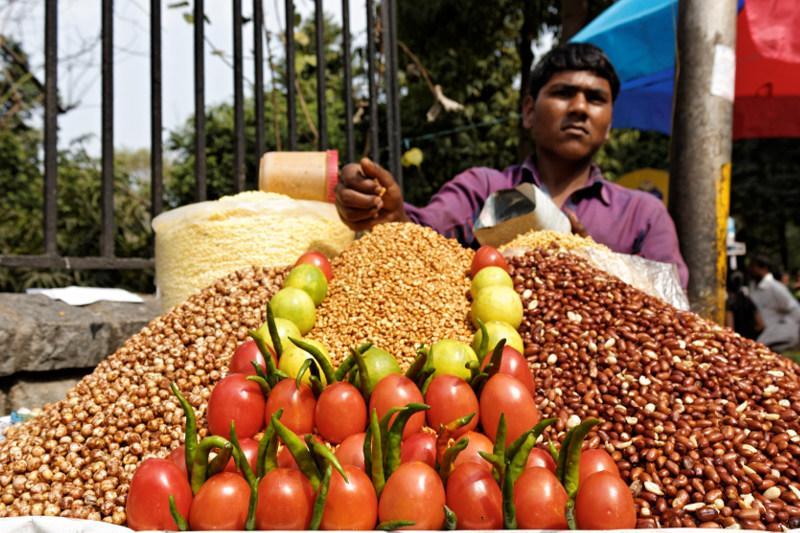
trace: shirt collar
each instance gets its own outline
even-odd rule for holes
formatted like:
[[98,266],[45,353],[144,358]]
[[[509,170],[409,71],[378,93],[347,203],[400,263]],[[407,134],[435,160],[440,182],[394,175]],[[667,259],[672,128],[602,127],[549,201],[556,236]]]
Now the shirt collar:
[[774,276],[770,273],[768,273],[757,283],[756,287],[759,289],[764,289],[768,284],[774,280]]
[[[569,201],[577,204],[584,199],[593,198],[599,198],[606,206],[610,205],[611,200],[609,191],[605,184],[602,172],[598,166],[593,163],[590,168],[590,174],[586,185],[580,189],[577,190],[570,196]],[[529,156],[522,164],[522,168],[527,178],[543,191],[548,192],[546,187],[541,181],[533,156]]]

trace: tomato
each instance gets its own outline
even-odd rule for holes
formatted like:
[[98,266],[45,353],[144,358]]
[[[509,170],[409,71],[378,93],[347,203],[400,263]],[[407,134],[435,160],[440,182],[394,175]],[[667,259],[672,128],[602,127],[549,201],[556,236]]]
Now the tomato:
[[461,378],[465,380],[471,378],[471,370],[467,368],[467,364],[472,362],[477,363],[478,357],[472,348],[467,344],[451,339],[444,339],[433,344],[430,349],[430,354],[428,365],[435,370],[434,375],[451,375]]
[[578,529],[633,529],[636,525],[636,514],[633,496],[629,488],[619,476],[607,471],[601,471],[588,476],[579,486],[575,504],[575,515]]
[[277,458],[277,463],[279,468],[285,468],[290,469],[299,470],[299,466],[297,465],[296,461],[293,456],[289,450],[285,445],[281,444],[278,451]]
[[[385,377],[392,374],[402,374],[402,371],[396,359],[388,352],[372,345],[363,355],[364,362],[369,374],[369,382],[367,386],[368,393],[372,393],[376,385]],[[356,384],[361,388],[361,379],[359,375]]]
[[[525,358],[515,349],[509,346],[504,346],[501,358],[501,363],[498,372],[510,375],[514,377],[520,381],[530,393],[532,397],[536,397],[536,389],[532,373]],[[491,361],[491,354],[488,354],[482,364],[482,369]]]
[[173,495],[176,507],[182,516],[188,515],[192,501],[192,491],[187,478],[174,463],[166,459],[150,458],[141,463],[131,479],[126,506],[127,522],[128,527],[134,530],[177,530],[177,525],[170,514],[169,505],[169,496]]
[[[257,467],[258,453],[258,448],[259,444],[255,439],[250,438],[239,439],[239,443],[252,471],[255,472]],[[226,472],[240,473],[236,466],[234,458],[232,456],[225,468]]]
[[332,474],[327,498],[320,526],[324,530],[371,530],[376,526],[378,511],[378,502],[376,492],[369,476],[362,470],[352,465],[343,467],[347,478],[347,483],[335,469]]
[[581,452],[579,467],[579,487],[586,478],[597,472],[606,471],[620,477],[620,474],[616,463],[610,455],[604,449],[586,449]]
[[460,465],[451,473],[447,481],[446,496],[447,506],[457,514],[457,529],[478,529],[482,530],[503,529],[502,493],[497,483],[494,479],[491,471],[476,463],[468,462]]
[[484,288],[497,285],[510,287],[513,288],[513,282],[510,276],[505,269],[495,266],[486,266],[474,275],[471,283],[470,292],[473,298]]
[[317,400],[315,411],[315,421],[319,433],[323,438],[332,443],[339,443],[343,441],[349,436],[357,433],[364,432],[367,422],[367,407],[362,395],[356,387],[346,382],[338,382],[326,387]]
[[503,286],[490,286],[481,290],[473,300],[470,313],[471,320],[475,328],[479,328],[479,321],[486,323],[493,321],[505,322],[515,329],[520,327],[523,317],[523,310],[521,298],[514,288]]
[[235,429],[239,438],[253,437],[264,425],[264,398],[260,387],[255,383],[247,380],[244,374],[231,374],[219,381],[212,391],[208,402],[207,411],[208,429],[211,434],[223,436],[228,439],[231,422],[235,422]]
[[306,264],[303,264],[293,267],[284,281],[284,287],[293,287],[301,289],[310,295],[316,306],[320,305],[327,294],[328,288],[328,280],[323,271],[314,265]]
[[265,416],[267,424],[275,412],[282,408],[283,412],[280,421],[291,430],[298,434],[312,433],[314,426],[314,415],[316,404],[316,400],[312,391],[306,384],[297,389],[294,379],[284,379],[277,384],[270,393],[266,403]]
[[243,530],[247,519],[250,490],[248,483],[239,475],[228,472],[222,472],[207,479],[196,494],[192,503],[188,519],[191,528],[197,530]]
[[471,276],[473,277],[483,268],[487,266],[496,266],[501,268],[508,272],[509,268],[505,259],[495,247],[488,245],[484,245],[479,248],[475,254],[472,261],[470,271]]
[[[295,379],[306,360],[311,360],[313,365],[319,370],[319,378],[323,385],[327,385],[327,381],[323,373],[319,364],[312,355],[290,342],[285,348],[279,361],[278,368],[284,372],[293,380]],[[320,342],[309,339],[304,339],[304,341],[313,345],[330,361],[330,357],[326,348]],[[309,368],[302,377],[301,382],[306,385],[310,385],[311,372]]]
[[430,530],[440,530],[444,523],[444,516],[445,492],[441,479],[436,471],[426,464],[419,462],[408,462],[400,465],[387,481],[381,494],[379,502],[378,514],[380,522],[399,520],[415,521],[415,525],[400,529]]
[[567,493],[554,474],[546,468],[535,467],[524,470],[515,484],[513,500],[515,505],[517,522],[520,529],[566,530],[568,528],[566,516]]
[[[393,407],[405,406],[409,403],[423,403],[423,397],[415,383],[407,377],[397,374],[391,374],[381,380],[374,389],[370,397],[369,410],[370,414],[376,408],[379,420]],[[417,412],[410,417],[403,431],[403,439],[420,431],[424,424],[425,418],[425,412]],[[397,416],[393,415],[392,421]]]
[[470,431],[459,438],[468,438],[468,446],[461,452],[460,452],[453,463],[455,467],[468,462],[474,462],[491,471],[492,465],[479,455],[480,450],[489,454],[493,453],[493,444],[491,440],[483,434],[472,431]]
[[300,258],[296,261],[295,266],[302,264],[310,264],[316,266],[322,271],[329,282],[333,279],[333,274],[331,265],[327,257],[322,253],[314,251],[310,251],[301,255]]
[[404,439],[401,444],[401,462],[404,463],[414,461],[420,461],[432,467],[436,466],[436,436],[423,430]]
[[185,445],[180,445],[179,447],[171,451],[167,458],[169,460],[176,464],[187,479],[188,479],[188,473],[186,465],[185,452]]
[[432,378],[425,395],[425,403],[431,407],[426,413],[427,424],[436,430],[443,425],[470,414],[475,414],[471,421],[454,433],[454,438],[477,427],[479,407],[477,396],[467,382],[457,377],[448,375],[442,375]]
[[[229,375],[234,373],[243,374],[248,376],[257,374],[251,362],[255,362],[261,367],[265,369],[266,365],[264,358],[253,339],[248,339],[237,347],[232,357],[229,367]],[[273,361],[277,366],[277,360],[271,346],[268,345]]]
[[533,448],[528,458],[525,468],[539,467],[548,469],[555,474],[556,472],[556,464],[552,456],[549,452],[539,448]]
[[340,462],[342,466],[349,465],[355,466],[363,470],[365,469],[365,463],[363,449],[365,433],[358,433],[349,436],[342,441],[335,451],[335,455]]
[[312,514],[315,495],[310,483],[300,471],[282,468],[277,468],[266,474],[258,484],[258,497],[255,516],[256,529],[263,530],[304,530],[309,528]]
[[311,330],[315,322],[316,316],[316,307],[314,301],[310,295],[303,290],[293,287],[284,287],[277,292],[270,300],[269,304],[271,307],[275,317],[283,318],[291,321],[296,325],[302,336]]
[[532,396],[520,381],[510,375],[499,373],[492,376],[486,383],[480,396],[480,417],[482,426],[487,436],[491,439],[495,439],[498,424],[501,414],[504,413],[507,426],[507,443],[512,442],[525,432],[535,426],[541,417]]

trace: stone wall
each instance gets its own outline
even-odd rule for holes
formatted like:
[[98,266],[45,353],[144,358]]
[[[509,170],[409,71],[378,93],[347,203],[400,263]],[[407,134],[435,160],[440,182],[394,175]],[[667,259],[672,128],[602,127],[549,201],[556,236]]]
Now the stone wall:
[[68,390],[84,375],[90,373],[98,363],[160,313],[159,303],[154,296],[143,296],[145,304],[103,302],[81,307],[74,307],[41,295],[0,293],[0,416],[25,406],[32,409],[63,398]]

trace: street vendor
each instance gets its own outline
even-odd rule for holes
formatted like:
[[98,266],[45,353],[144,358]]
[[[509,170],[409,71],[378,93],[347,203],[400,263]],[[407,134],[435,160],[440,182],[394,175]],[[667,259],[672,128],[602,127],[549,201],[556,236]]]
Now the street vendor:
[[613,65],[601,49],[587,43],[569,43],[547,53],[531,72],[529,90],[523,101],[523,124],[530,131],[535,147],[534,154],[522,163],[499,170],[481,167],[470,168],[446,183],[432,198],[426,207],[418,207],[404,203],[401,190],[389,172],[367,158],[344,167],[336,191],[336,204],[341,219],[353,230],[366,230],[382,222],[411,221],[431,228],[468,246],[475,246],[473,224],[488,197],[495,191],[513,188],[525,182],[533,183],[545,192],[570,218],[573,232],[589,236],[617,252],[638,255],[648,259],[674,264],[678,270],[682,286],[688,286],[688,270],[680,252],[674,223],[661,201],[647,192],[631,190],[606,180],[592,158],[608,138],[611,127],[613,103],[619,93],[620,83]]

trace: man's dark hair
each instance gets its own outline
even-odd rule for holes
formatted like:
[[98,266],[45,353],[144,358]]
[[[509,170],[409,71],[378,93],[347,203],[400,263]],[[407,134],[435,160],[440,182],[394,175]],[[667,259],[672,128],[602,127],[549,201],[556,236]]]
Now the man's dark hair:
[[767,256],[759,254],[751,258],[750,262],[753,265],[760,268],[765,268],[771,271],[772,265],[771,260]]
[[616,100],[620,87],[620,82],[614,67],[602,49],[589,43],[569,43],[553,49],[543,56],[530,73],[529,88],[530,95],[535,99],[541,89],[555,74],[565,71],[589,71],[598,76],[607,80],[611,88],[612,96],[612,101]]

